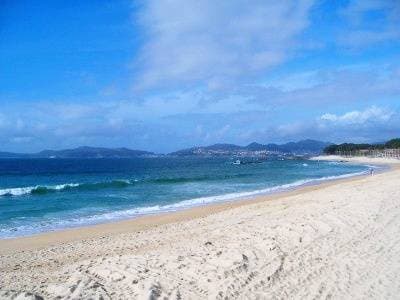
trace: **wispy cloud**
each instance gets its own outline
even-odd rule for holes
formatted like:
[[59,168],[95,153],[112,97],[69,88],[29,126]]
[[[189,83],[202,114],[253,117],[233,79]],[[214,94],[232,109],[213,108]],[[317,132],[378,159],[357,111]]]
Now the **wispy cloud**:
[[248,77],[261,71],[267,70],[285,61],[291,54],[298,44],[295,38],[309,25],[308,14],[312,4],[313,0],[290,1],[253,1],[250,6],[248,2],[239,0],[229,1],[212,1],[180,0],[166,1],[150,0],[145,3],[142,13],[141,23],[148,39],[143,48],[136,65],[140,69],[136,83],[136,87],[153,87],[196,82],[212,88],[217,88],[238,78]]
[[[398,78],[398,70],[395,68],[388,68],[384,65],[375,65],[373,68],[360,66],[348,66],[345,68],[336,68],[332,70],[323,70],[307,73],[307,79],[303,78],[295,84],[291,84],[293,74],[288,77],[283,76],[271,84],[267,83],[264,85],[254,85],[240,91],[244,95],[248,97],[254,102],[268,103],[277,105],[287,104],[308,105],[319,106],[328,104],[347,103],[364,103],[368,101],[377,101],[378,104],[382,99],[397,97],[400,93],[400,86]],[[298,84],[304,82],[306,84]]]
[[400,36],[400,29],[399,25],[400,19],[400,2],[396,0],[351,0],[349,3],[341,12],[345,18],[349,25],[346,31],[342,33],[338,40],[341,45],[353,48],[358,48],[376,44],[382,42],[399,40]]

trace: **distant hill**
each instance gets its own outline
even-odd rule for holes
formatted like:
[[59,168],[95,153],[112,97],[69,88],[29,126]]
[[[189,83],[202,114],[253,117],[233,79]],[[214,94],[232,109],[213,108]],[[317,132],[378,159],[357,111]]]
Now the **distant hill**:
[[194,147],[170,153],[170,155],[180,156],[201,155],[234,155],[240,153],[244,155],[247,154],[251,155],[257,152],[274,152],[278,153],[301,154],[320,154],[328,146],[332,144],[330,143],[307,139],[297,142],[291,142],[284,144],[262,144],[254,142],[246,146],[240,146],[232,144],[216,144],[208,146]]
[[45,150],[37,153],[25,154],[14,153],[6,152],[0,152],[0,158],[130,158],[147,156],[151,156],[156,155],[152,152],[137,150],[133,150],[126,148],[114,148],[86,147],[80,147],[75,149],[55,150]]
[[304,152],[317,153],[322,153],[324,149],[328,146],[332,144],[332,143],[323,142],[314,140],[306,139],[308,140],[304,140],[297,142],[290,142],[279,146],[283,152],[284,151],[295,152],[300,153]]

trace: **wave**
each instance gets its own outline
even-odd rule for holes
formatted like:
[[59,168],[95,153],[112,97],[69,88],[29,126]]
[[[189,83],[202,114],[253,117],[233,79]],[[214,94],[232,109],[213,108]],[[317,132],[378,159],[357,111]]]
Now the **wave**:
[[172,177],[158,178],[145,180],[142,182],[146,182],[160,184],[171,184],[178,183],[195,182],[210,181],[214,181],[232,179],[236,179],[250,176],[253,174],[233,174],[231,175],[222,175],[208,176],[186,177]]
[[[253,174],[245,174],[241,174],[210,176],[186,177],[173,177],[149,178],[141,180],[136,179],[132,180],[124,179],[120,179],[100,182],[88,183],[70,183],[55,185],[42,185],[23,187],[10,188],[0,189],[0,196],[13,196],[36,195],[44,195],[49,193],[73,191],[76,190],[86,191],[95,190],[124,188],[138,184],[179,184],[191,182],[213,181],[235,179],[251,176]],[[347,175],[341,175],[339,176],[324,177],[319,179],[307,179],[299,181],[302,184],[312,181],[318,181],[349,176]],[[277,187],[270,188],[274,190],[279,187]],[[303,166],[308,166],[308,164],[303,164]],[[251,191],[249,195],[253,195]],[[227,196],[231,198],[231,195]],[[270,189],[267,189],[266,192]]]
[[4,189],[0,189],[0,196],[12,196],[35,195],[42,195],[44,194],[58,192],[74,190],[96,190],[106,188],[123,188],[134,184],[137,181],[125,180],[114,180],[112,181],[101,182],[95,183],[71,183],[55,185],[47,186],[39,186],[41,185],[26,187],[10,188]]
[[249,176],[249,174],[236,174],[234,175],[210,176],[188,177],[170,177],[139,180],[135,179],[133,180],[121,179],[101,182],[89,183],[70,183],[55,185],[42,185],[23,187],[0,189],[0,196],[22,196],[31,194],[32,195],[42,195],[57,192],[62,192],[74,190],[97,190],[115,188],[113,189],[124,188],[138,184],[175,184],[191,182],[196,182],[231,179]]

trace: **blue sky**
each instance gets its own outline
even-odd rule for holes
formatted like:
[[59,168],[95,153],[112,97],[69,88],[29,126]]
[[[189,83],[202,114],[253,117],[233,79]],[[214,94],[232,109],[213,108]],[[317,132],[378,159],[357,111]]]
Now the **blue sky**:
[[0,150],[26,152],[74,147],[82,145],[114,147],[123,146],[160,152],[167,152],[194,145],[204,145],[220,142],[243,144],[254,142],[281,142],[311,138],[335,142],[374,142],[400,136],[400,4],[397,0],[323,1],[304,0],[270,1],[153,0],[141,1],[6,1],[0,7]]

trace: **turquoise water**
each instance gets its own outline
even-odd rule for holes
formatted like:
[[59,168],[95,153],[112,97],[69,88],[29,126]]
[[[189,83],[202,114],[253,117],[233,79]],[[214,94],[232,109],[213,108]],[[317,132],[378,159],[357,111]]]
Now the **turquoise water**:
[[313,182],[343,177],[366,172],[369,167],[332,162],[322,162],[303,160],[268,160],[261,163],[234,165],[231,158],[178,158],[167,157],[159,158],[115,159],[0,159],[0,238],[6,238],[29,235],[36,233],[105,222],[148,214],[172,211],[213,202],[224,201],[247,197],[262,193],[269,193]]

